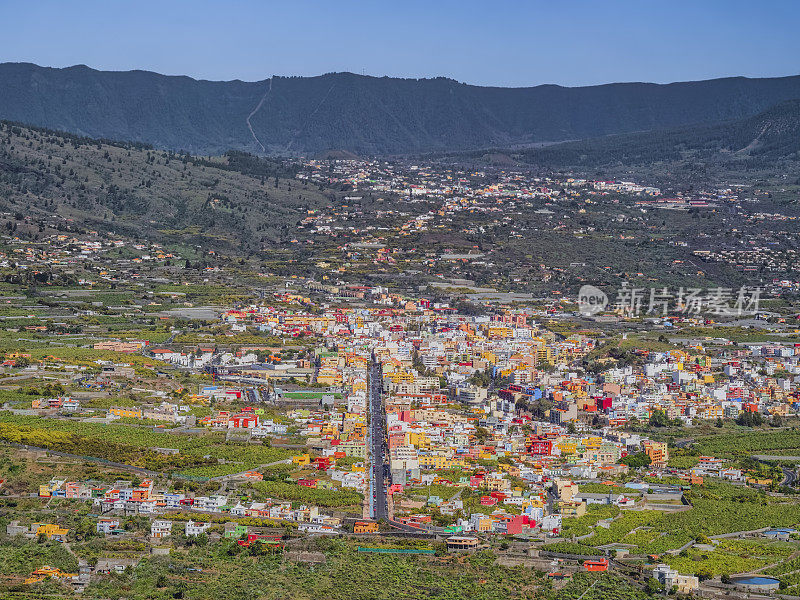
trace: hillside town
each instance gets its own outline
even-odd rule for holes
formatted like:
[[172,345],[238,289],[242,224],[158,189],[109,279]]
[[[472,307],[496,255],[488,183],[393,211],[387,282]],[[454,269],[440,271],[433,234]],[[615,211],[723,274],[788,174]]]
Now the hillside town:
[[[9,566],[9,589],[97,594],[115,577],[124,579],[156,563],[199,578],[219,570],[220,560],[278,560],[308,566],[385,554],[459,561],[466,555],[504,569],[523,567],[538,587],[587,590],[598,573],[637,590],[709,596],[800,591],[794,554],[800,525],[797,474],[800,451],[800,335],[792,295],[797,286],[792,250],[771,243],[791,233],[768,229],[780,216],[758,210],[758,191],[729,187],[688,192],[638,183],[430,164],[349,159],[304,160],[294,176],[297,184],[340,189],[327,207],[309,210],[284,237],[298,259],[256,262],[210,249],[139,240],[84,228],[55,215],[46,222],[13,213],[0,249],[5,289],[0,297],[2,360],[0,367],[0,494],[5,546],[37,555]],[[742,218],[752,237],[744,249],[671,237],[669,274],[691,274],[699,282],[692,288],[617,264],[601,266],[604,301],[587,311],[583,290],[599,268],[587,260],[533,256],[508,269],[507,253],[525,252],[532,234],[589,241],[599,235],[634,244],[660,217],[696,220],[712,210]],[[743,276],[740,288],[702,283],[717,268]],[[336,555],[331,539],[346,549]]]

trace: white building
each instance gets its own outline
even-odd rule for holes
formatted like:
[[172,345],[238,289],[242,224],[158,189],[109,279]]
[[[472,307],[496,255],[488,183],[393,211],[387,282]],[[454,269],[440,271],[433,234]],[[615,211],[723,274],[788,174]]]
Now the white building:
[[119,519],[113,518],[99,518],[96,527],[96,532],[106,534],[111,533],[113,530],[118,529],[120,524]]
[[699,579],[695,576],[682,574],[665,564],[658,564],[653,570],[653,577],[666,588],[667,592],[676,586],[679,593],[689,593],[699,588]]
[[211,527],[212,523],[205,523],[195,522],[190,520],[185,523],[185,535],[193,537],[201,534]]
[[171,535],[172,525],[171,521],[167,520],[155,519],[151,524],[151,536],[154,538],[160,538],[167,537]]

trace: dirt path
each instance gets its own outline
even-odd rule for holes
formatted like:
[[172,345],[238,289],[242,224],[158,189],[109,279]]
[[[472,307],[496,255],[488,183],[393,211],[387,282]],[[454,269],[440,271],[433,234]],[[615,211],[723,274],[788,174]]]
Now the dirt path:
[[261,148],[263,152],[267,151],[255,133],[251,124],[251,119],[260,109],[271,93],[273,80],[272,76],[269,80],[268,89],[262,97],[259,102],[246,118],[246,124],[253,138]]

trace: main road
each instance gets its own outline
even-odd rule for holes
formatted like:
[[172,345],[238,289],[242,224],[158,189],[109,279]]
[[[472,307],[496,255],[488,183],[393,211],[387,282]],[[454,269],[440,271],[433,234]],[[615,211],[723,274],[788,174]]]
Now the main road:
[[370,443],[371,456],[370,501],[370,517],[376,520],[388,519],[388,510],[386,490],[386,479],[388,475],[388,463],[386,455],[386,420],[381,396],[382,392],[382,373],[380,363],[373,360],[370,367],[369,376]]

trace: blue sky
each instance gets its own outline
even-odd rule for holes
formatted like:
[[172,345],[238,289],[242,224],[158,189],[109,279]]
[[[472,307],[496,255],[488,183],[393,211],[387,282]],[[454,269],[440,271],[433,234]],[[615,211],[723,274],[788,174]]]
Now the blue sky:
[[522,86],[550,83],[574,86],[620,81],[670,82],[737,75],[772,76],[800,74],[800,1],[794,0],[559,0],[479,1],[465,0],[371,0],[195,1],[107,0],[102,1],[0,0],[0,61],[22,61],[57,67],[83,63],[98,69],[125,70],[137,68],[214,80],[261,80],[273,75],[313,75],[336,71],[407,77],[445,76],[479,85]]

